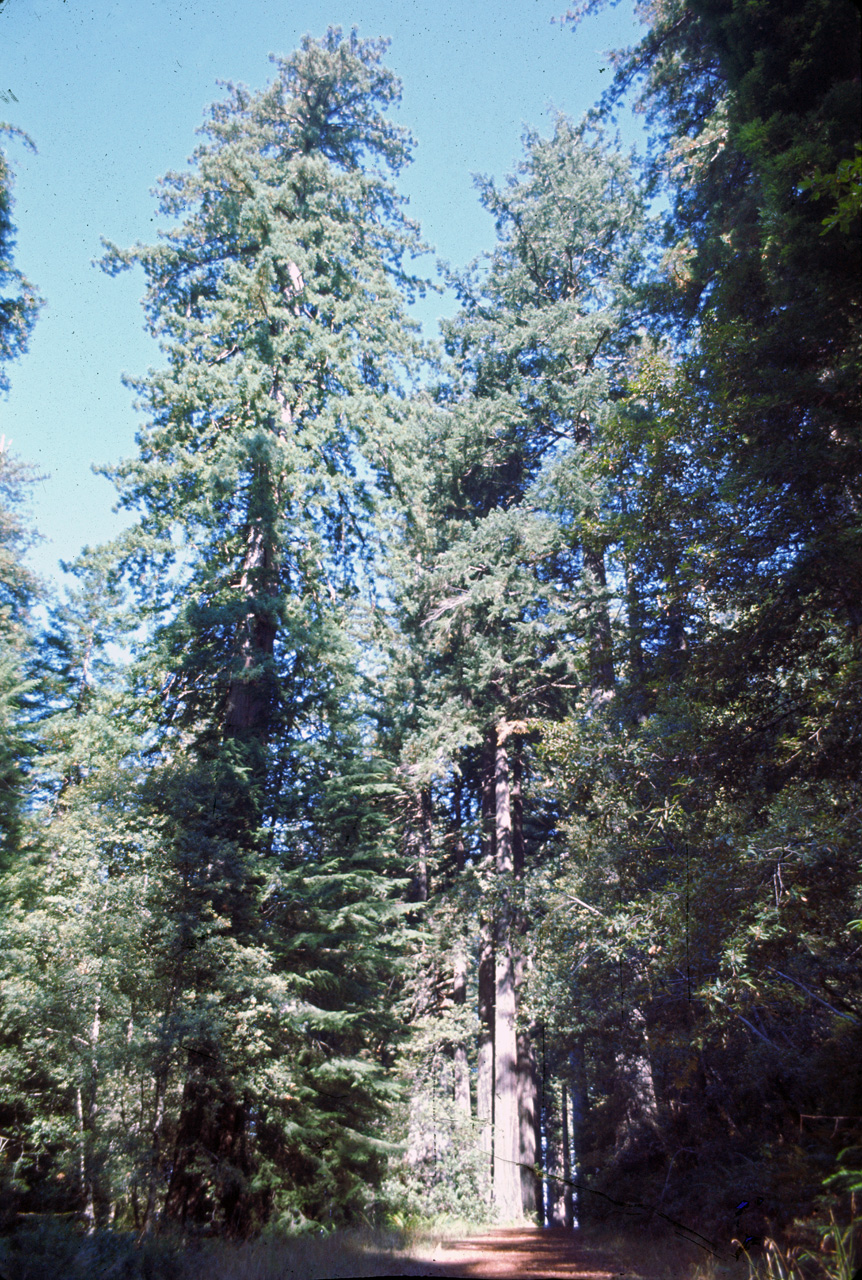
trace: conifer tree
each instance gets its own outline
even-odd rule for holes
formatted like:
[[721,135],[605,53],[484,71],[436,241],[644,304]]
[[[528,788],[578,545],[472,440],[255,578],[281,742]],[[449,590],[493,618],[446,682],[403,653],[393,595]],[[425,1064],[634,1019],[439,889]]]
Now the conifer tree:
[[[411,638],[414,684],[421,706],[411,746],[439,778],[451,759],[473,792],[473,813],[483,836],[474,856],[486,864],[482,874],[486,903],[484,964],[480,964],[479,1000],[488,1024],[480,1051],[478,1121],[494,1121],[493,1195],[497,1213],[508,1219],[537,1211],[537,1190],[529,1168],[537,1158],[535,1076],[528,1029],[517,1017],[527,919],[518,905],[524,868],[520,738],[526,716],[563,714],[579,684],[607,683],[612,662],[602,548],[595,535],[600,496],[594,450],[635,335],[635,287],[642,260],[643,210],[626,161],[561,117],[550,140],[527,135],[524,161],[503,188],[481,183],[482,201],[497,219],[499,241],[486,273],[477,268],[455,280],[463,308],[443,329],[453,372],[451,384],[419,418],[426,461],[406,518],[407,538],[401,578],[402,622]],[[485,1053],[494,1041],[494,1098],[487,1097]]]
[[[41,301],[34,287],[14,264],[15,228],[12,220],[13,198],[13,171],[4,151],[0,147],[0,391],[8,390],[7,361],[18,357],[25,352]],[[0,122],[0,138],[17,138],[33,151],[33,143],[21,130]]]
[[389,1039],[379,998],[392,951],[385,925],[397,917],[397,880],[378,824],[364,818],[391,784],[356,765],[365,750],[354,726],[354,656],[347,624],[373,501],[372,482],[400,413],[401,379],[418,354],[403,300],[418,285],[401,262],[420,245],[389,180],[409,157],[410,139],[384,115],[398,97],[398,83],[381,63],[386,44],[333,30],[278,64],[274,83],[257,95],[235,85],[211,111],[190,171],[161,181],[161,209],[175,223],[156,246],[106,250],[109,272],[140,264],[147,278],[146,316],[166,355],[166,366],[134,383],[148,414],[137,457],[112,469],[124,505],[141,517],[116,548],[117,564],[128,574],[153,637],[132,671],[148,765],[140,794],[144,824],[158,835],[158,884],[151,886],[153,994],[148,1092],[149,1164],[139,1176],[140,1227],[147,1230],[163,1216],[245,1232],[274,1212],[296,1218],[355,1210],[372,1192],[380,1160],[369,1131],[387,1093],[380,1060]]
[[[22,766],[27,753],[23,736],[23,704],[27,683],[26,665],[29,652],[28,617],[38,591],[38,582],[23,557],[37,537],[21,515],[33,471],[12,454],[5,436],[0,439],[0,834],[3,861],[16,839],[20,817]],[[22,272],[14,265],[15,229],[12,219],[13,199],[13,171],[4,151],[0,147],[0,393],[9,390],[7,362],[25,353],[41,300]],[[32,149],[34,145],[26,135],[12,126],[0,124],[0,139],[17,138]]]
[[27,704],[33,688],[32,664],[34,655],[31,610],[39,594],[38,580],[25,561],[26,552],[36,539],[23,510],[34,471],[9,452],[5,439],[0,439],[0,865],[6,864],[17,843],[21,828],[23,791],[26,767],[33,748],[27,728],[28,713]]
[[[858,229],[852,228],[853,202],[836,218],[811,196],[813,174],[849,166],[859,131],[858,5],[749,5],[731,0],[669,0],[645,10],[650,27],[636,49],[616,55],[617,79],[604,108],[643,76],[640,102],[652,124],[651,173],[670,194],[663,284],[652,289],[647,317],[653,337],[606,434],[603,462],[615,503],[605,513],[604,536],[618,558],[626,586],[626,643],[618,651],[618,709],[601,729],[593,712],[574,715],[562,731],[545,726],[549,773],[562,800],[569,769],[567,861],[546,921],[549,970],[566,948],[553,1005],[575,986],[560,1037],[585,1034],[592,1115],[587,1118],[588,1173],[664,1193],[666,1206],[698,1197],[714,1213],[756,1150],[775,1153],[764,1196],[791,1182],[810,1205],[828,1143],[796,1147],[791,1110],[836,1111],[858,1018],[858,984],[847,968],[849,918],[858,902],[858,810],[849,797],[858,789]],[[638,1008],[646,1018],[644,1067],[608,1099],[613,992],[623,993],[629,1027]],[[817,939],[795,912],[809,909],[817,885]],[[729,1169],[721,1188],[699,1174],[706,1166]],[[794,988],[814,1002],[791,1013]],[[624,1131],[643,1136],[625,1151]]]

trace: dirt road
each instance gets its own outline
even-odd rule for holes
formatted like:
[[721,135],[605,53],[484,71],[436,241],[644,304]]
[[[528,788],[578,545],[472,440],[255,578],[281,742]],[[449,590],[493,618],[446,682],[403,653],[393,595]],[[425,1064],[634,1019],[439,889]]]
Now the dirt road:
[[428,1274],[444,1277],[489,1278],[504,1277],[508,1280],[604,1280],[621,1280],[634,1274],[621,1269],[619,1263],[587,1245],[576,1243],[571,1232],[563,1229],[509,1228],[475,1237],[443,1243],[422,1260],[431,1263]]

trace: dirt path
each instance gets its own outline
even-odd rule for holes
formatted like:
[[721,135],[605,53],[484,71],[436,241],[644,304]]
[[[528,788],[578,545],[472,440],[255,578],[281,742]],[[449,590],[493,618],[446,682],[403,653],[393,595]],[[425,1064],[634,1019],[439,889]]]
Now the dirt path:
[[576,1244],[571,1232],[563,1229],[512,1228],[497,1230],[489,1234],[443,1243],[421,1260],[434,1267],[428,1273],[442,1277],[489,1278],[504,1277],[510,1280],[619,1280],[633,1274],[621,1269],[619,1262],[585,1244]]

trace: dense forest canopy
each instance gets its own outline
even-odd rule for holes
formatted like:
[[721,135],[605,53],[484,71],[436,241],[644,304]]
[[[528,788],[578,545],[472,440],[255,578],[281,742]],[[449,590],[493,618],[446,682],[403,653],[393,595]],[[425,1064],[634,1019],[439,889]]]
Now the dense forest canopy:
[[[487,258],[448,276],[459,303],[438,348],[425,342],[406,308],[429,285],[408,264],[425,249],[395,184],[412,140],[389,116],[401,86],[384,64],[387,43],[332,29],[282,60],[262,92],[231,85],[208,113],[189,170],[162,178],[158,201],[171,226],[153,245],[105,246],[105,271],[143,270],[146,320],[162,362],[134,382],[142,418],[135,455],[110,470],[131,526],[68,566],[75,586],[35,614],[44,591],[28,569],[27,468],[0,443],[0,1064],[0,1231],[31,1215],[72,1215],[85,1226],[251,1235],[261,1230],[439,1215],[590,1227],[626,1204],[729,1247],[739,1201],[751,1202],[747,1233],[813,1240],[831,1220],[850,1225],[862,1185],[862,881],[859,857],[861,608],[859,10],[847,0],[662,0],[645,7],[642,43],[614,56],[612,87],[585,121],[557,117],[550,137],[530,132],[506,181],[477,180],[497,235]],[[40,300],[14,265],[10,167],[0,159],[0,380],[25,348]],[[616,104],[633,92],[651,127],[645,161],[621,154],[609,128]]]

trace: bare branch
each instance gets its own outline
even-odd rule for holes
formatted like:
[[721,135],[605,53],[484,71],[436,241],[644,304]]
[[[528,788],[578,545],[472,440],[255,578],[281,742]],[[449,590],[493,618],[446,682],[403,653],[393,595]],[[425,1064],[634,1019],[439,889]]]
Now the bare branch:
[[451,596],[445,599],[436,606],[427,616],[424,621],[423,625],[427,625],[437,620],[445,613],[457,607],[470,601],[471,597],[471,592],[465,592],[455,596]]
[[779,1053],[784,1052],[771,1041],[761,1032],[747,1019],[742,1015],[734,1011],[736,1017],[741,1021],[757,1036]]
[[564,896],[575,902],[583,908],[593,913],[603,919],[611,919],[596,908],[585,902],[575,895],[569,893],[564,890]]
[[836,1009],[830,1004],[797,980],[783,973],[773,966],[767,966],[777,975],[801,989],[813,999],[823,1005],[834,1014],[839,1017],[847,1019],[859,1026],[859,1020],[849,1013],[843,1013]]

